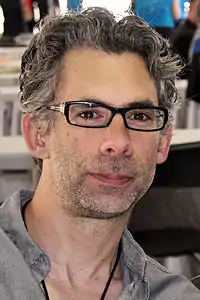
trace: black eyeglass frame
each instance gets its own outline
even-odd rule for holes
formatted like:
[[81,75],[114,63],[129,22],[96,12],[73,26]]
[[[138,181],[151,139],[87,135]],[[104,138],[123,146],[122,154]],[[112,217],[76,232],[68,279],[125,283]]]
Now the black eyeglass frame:
[[[143,105],[139,106],[137,102],[138,107],[132,107],[120,108],[114,107],[95,101],[70,101],[68,102],[63,102],[53,105],[48,106],[47,108],[54,111],[61,112],[65,117],[68,123],[74,126],[85,128],[104,128],[108,127],[111,123],[116,114],[120,114],[122,117],[126,128],[131,130],[145,132],[149,132],[160,131],[164,129],[168,121],[169,115],[169,113],[167,109],[163,107],[159,106],[149,105]],[[85,104],[90,104],[92,108],[93,107],[100,107],[108,109],[111,113],[111,115],[109,121],[104,125],[93,126],[81,125],[72,122],[69,117],[69,110],[71,105],[75,105],[76,104],[80,104],[78,105]],[[128,111],[136,109],[134,110],[145,109],[149,109],[161,111],[164,113],[163,127],[152,129],[145,129],[133,128],[128,125],[125,115]]]

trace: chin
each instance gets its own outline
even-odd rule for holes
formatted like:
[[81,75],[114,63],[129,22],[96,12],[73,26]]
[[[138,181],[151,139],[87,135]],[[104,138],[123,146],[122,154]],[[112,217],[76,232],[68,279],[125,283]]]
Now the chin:
[[90,217],[105,219],[109,219],[119,217],[123,215],[125,215],[130,211],[134,204],[133,199],[131,200],[133,201],[122,202],[122,197],[121,199],[117,198],[116,200],[116,196],[110,197],[107,196],[102,199],[98,199],[98,202],[97,199],[92,203],[89,208],[85,208],[88,212]]

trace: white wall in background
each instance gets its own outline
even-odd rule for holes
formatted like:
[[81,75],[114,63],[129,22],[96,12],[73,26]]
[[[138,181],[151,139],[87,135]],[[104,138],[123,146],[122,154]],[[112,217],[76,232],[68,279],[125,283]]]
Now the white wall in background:
[[68,1],[66,0],[59,0],[60,10],[60,12],[61,14],[66,13],[67,9],[67,5]]
[[[97,6],[104,7],[116,13],[122,14],[130,7],[131,1],[132,0],[83,0],[83,7],[85,8],[91,6]],[[61,13],[62,13],[66,12],[67,4],[67,0],[59,0]]]
[[104,7],[114,12],[115,13],[119,14],[123,14],[130,6],[131,2],[130,0],[83,0],[83,7],[96,6]]

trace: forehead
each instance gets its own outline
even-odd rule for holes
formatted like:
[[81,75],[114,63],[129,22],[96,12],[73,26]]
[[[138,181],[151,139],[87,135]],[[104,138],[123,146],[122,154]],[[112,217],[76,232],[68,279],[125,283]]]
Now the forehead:
[[82,100],[90,98],[94,99],[98,99],[108,104],[116,106],[121,106],[136,101],[142,101],[148,99],[157,104],[157,91],[154,83],[143,60],[139,55],[131,53],[115,54],[109,54],[103,51],[90,49],[81,49],[79,50],[73,50],[66,54],[63,61],[63,66],[60,78],[60,83],[57,92],[57,96],[58,102],[74,100]]

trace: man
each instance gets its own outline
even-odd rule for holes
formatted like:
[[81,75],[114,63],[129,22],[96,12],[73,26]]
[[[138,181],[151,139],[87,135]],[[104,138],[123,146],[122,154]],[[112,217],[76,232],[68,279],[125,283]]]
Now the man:
[[[21,191],[6,200],[0,209],[0,220],[1,228],[10,239],[19,252],[15,257],[15,269],[11,259],[11,265],[1,263],[0,274],[6,273],[7,277],[1,276],[0,293],[2,299],[29,300],[51,299],[60,300],[66,299],[93,300],[97,299],[174,300],[198,300],[200,293],[189,281],[178,275],[170,274],[161,266],[147,256],[126,229],[128,220],[134,206],[151,185],[155,172],[156,164],[164,162],[169,149],[171,133],[171,111],[177,96],[174,81],[179,70],[177,58],[171,55],[168,43],[143,21],[135,16],[129,16],[119,21],[105,9],[91,8],[84,11],[55,18],[47,18],[41,30],[34,38],[22,58],[22,72],[20,77],[21,97],[21,107],[24,114],[22,124],[24,137],[32,155],[42,162],[42,170],[40,180],[35,192]],[[23,267],[23,274],[19,272],[19,279],[15,275],[19,266]],[[1,246],[7,242],[3,236],[0,241]]]
[[185,66],[183,71],[181,75],[181,79],[187,79],[189,75],[190,69],[189,62],[190,64],[189,57],[189,51],[190,47],[195,31],[197,27],[197,6],[199,2],[199,0],[191,0],[190,3],[190,9],[187,18],[181,22],[178,26],[174,31],[172,38],[172,42],[174,49],[181,57]]

